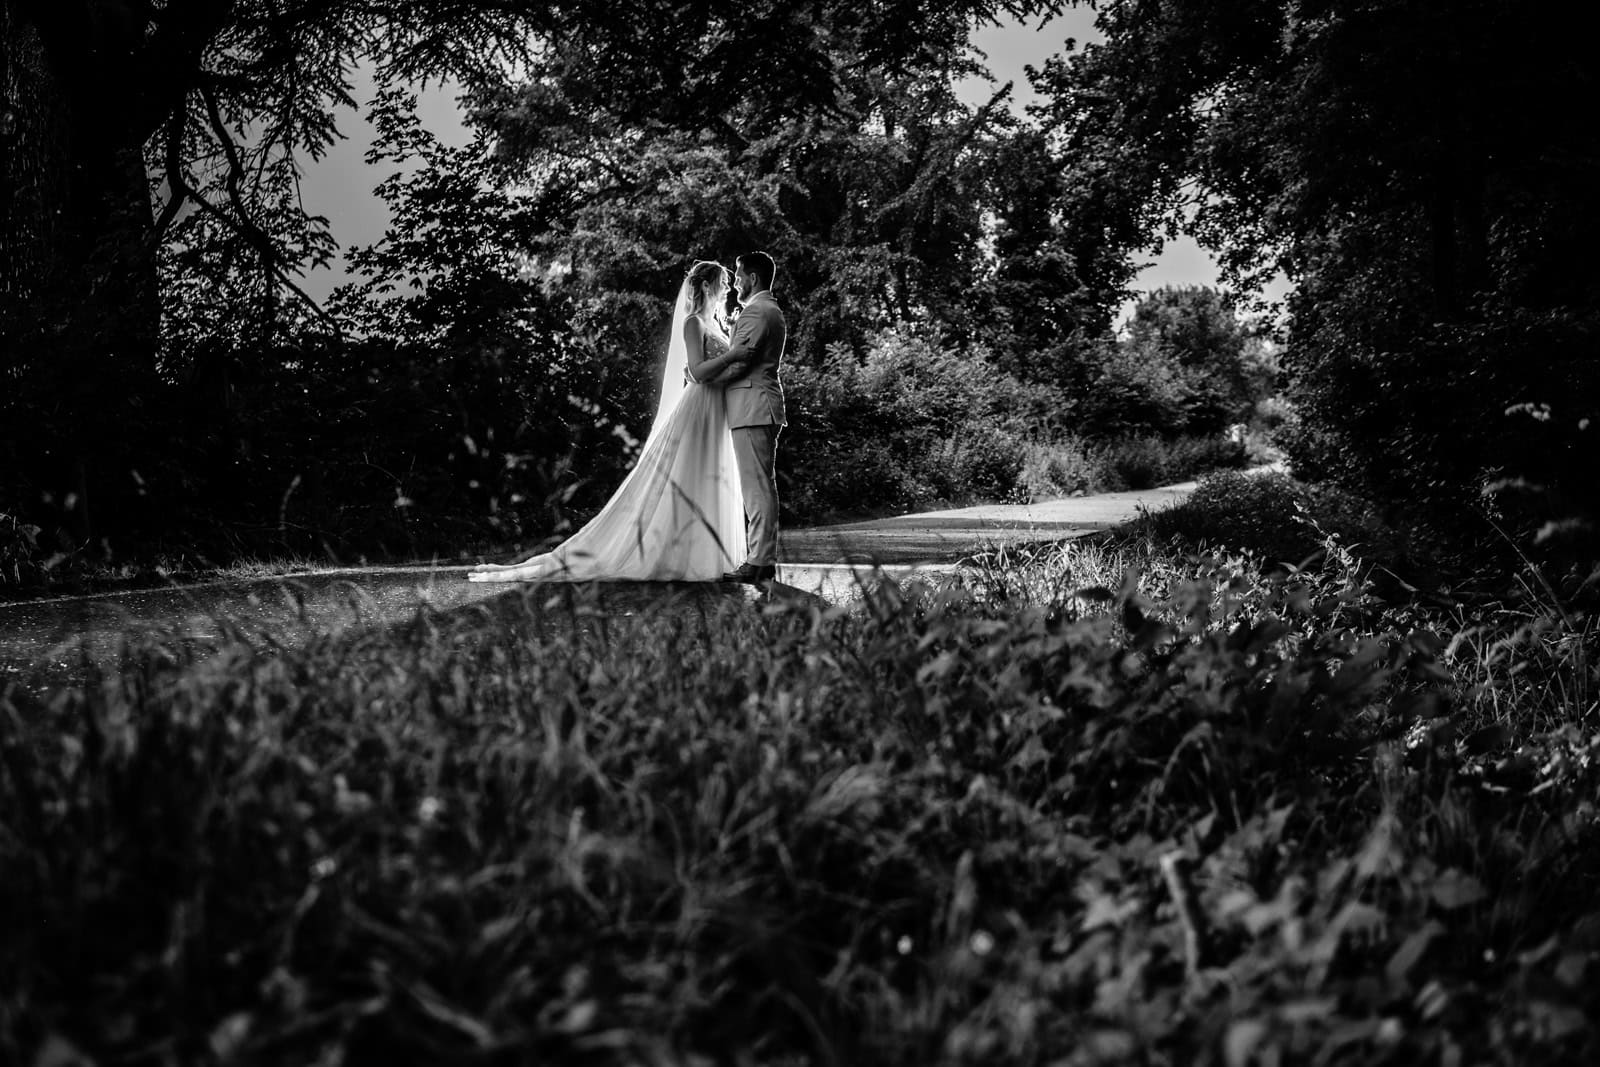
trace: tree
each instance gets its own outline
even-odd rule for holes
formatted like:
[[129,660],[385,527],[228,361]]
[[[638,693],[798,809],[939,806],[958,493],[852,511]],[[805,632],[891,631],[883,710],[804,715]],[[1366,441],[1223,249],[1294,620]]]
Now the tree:
[[1130,345],[1150,358],[1170,361],[1184,385],[1186,429],[1198,432],[1217,432],[1229,424],[1247,420],[1256,398],[1244,357],[1251,332],[1237,319],[1230,301],[1219,291],[1210,287],[1188,286],[1159,288],[1137,304],[1128,325]]
[[976,297],[977,336],[994,352],[1001,366],[1021,379],[1070,386],[1078,384],[1073,373],[1081,361],[1077,352],[1083,339],[1101,337],[1110,325],[1101,298],[1084,284],[1061,227],[1058,205],[1062,196],[1061,171],[1041,130],[1022,128],[1001,134],[989,155],[986,166],[992,224],[992,265]]
[[[261,202],[281,199],[297,153],[318,154],[335,136],[328,104],[349,100],[345,72],[353,57],[372,52],[399,77],[447,70],[467,80],[494,77],[496,59],[524,54],[529,33],[539,31],[546,6],[410,0],[233,0],[79,0],[69,3],[5,0],[7,93],[18,145],[0,176],[8,211],[6,245],[22,253],[5,263],[3,323],[10,374],[17,385],[6,412],[28,480],[9,486],[10,494],[41,493],[82,542],[96,530],[89,503],[97,498],[108,512],[130,503],[136,484],[124,460],[142,451],[141,435],[165,436],[148,422],[160,389],[156,353],[161,302],[157,248],[183,210],[198,209],[259,262],[274,294],[295,291],[293,277],[304,261],[329,254],[325,240],[287,246],[265,227]],[[153,202],[147,162],[159,173],[159,207]]]
[[[547,262],[561,262],[594,293],[669,292],[686,258],[765,246],[777,256],[797,327],[790,344],[799,359],[819,359],[827,345],[841,341],[860,351],[872,330],[887,323],[932,318],[970,328],[969,291],[983,270],[980,243],[991,136],[1006,124],[1003,89],[986,107],[970,110],[953,98],[951,79],[975,69],[966,40],[980,5],[928,4],[905,7],[846,5],[822,18],[780,5],[735,25],[643,24],[645,63],[619,73],[557,48],[530,69],[527,80],[486,101],[480,111],[494,132],[511,177],[562,211],[535,251]],[[712,61],[727,53],[762,56],[772,48],[812,50],[806,64],[750,62],[731,80],[721,80]],[[1059,4],[1015,5],[1007,8],[1052,12]]]
[[[256,261],[270,303],[294,294],[297,269],[331,253],[314,222],[297,244],[268,229],[261,204],[280,202],[299,154],[317,155],[334,137],[330,104],[349,101],[345,72],[357,57],[373,57],[386,75],[400,80],[450,75],[485,102],[509,73],[553,56],[573,101],[597,118],[628,113],[646,133],[704,134],[736,146],[743,135],[722,115],[732,99],[767,123],[800,101],[824,110],[841,107],[833,36],[847,33],[864,65],[892,73],[913,69],[929,40],[950,41],[1001,7],[1021,15],[1058,9],[1060,3],[927,0],[910,6],[827,2],[801,11],[775,0],[729,9],[701,0],[673,4],[628,0],[609,5],[602,18],[580,0],[4,0],[7,128],[16,130],[0,183],[6,208],[6,247],[23,251],[4,266],[5,302],[0,310],[14,390],[5,417],[23,443],[13,451],[21,472],[4,491],[35,508],[47,496],[82,541],[92,533],[90,498],[125,504],[133,493],[127,459],[139,452],[137,424],[104,413],[145,403],[160,391],[157,345],[161,285],[156,248],[186,210],[198,210],[217,224],[211,233]],[[153,204],[147,166],[154,168],[160,193]]]
[[1098,22],[1106,41],[1047,68],[1041,79],[1053,126],[1067,133],[1071,172],[1132,196],[1111,241],[1131,250],[1186,225],[1219,257],[1231,282],[1243,289],[1282,270],[1292,282],[1287,362],[1304,429],[1290,455],[1448,528],[1466,529],[1487,483],[1540,483],[1556,513],[1592,512],[1599,487],[1582,443],[1600,397],[1590,355],[1600,314],[1600,273],[1590,251],[1600,233],[1600,206],[1591,193],[1600,137],[1586,117],[1550,102],[1593,97],[1598,64],[1571,27],[1505,0],[1439,7],[1386,0],[1310,4],[1260,0],[1228,5],[1132,0],[1102,9]]

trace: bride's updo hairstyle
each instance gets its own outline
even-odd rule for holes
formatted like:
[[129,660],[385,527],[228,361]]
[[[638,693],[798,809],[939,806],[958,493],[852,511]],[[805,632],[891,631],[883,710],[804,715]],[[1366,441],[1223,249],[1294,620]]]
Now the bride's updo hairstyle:
[[[690,268],[686,281],[685,311],[691,316],[702,314],[715,291],[720,288],[725,295],[729,283],[727,271],[720,263],[713,261],[698,261]],[[726,313],[725,302],[719,301],[716,307],[711,309],[714,320],[722,324]]]

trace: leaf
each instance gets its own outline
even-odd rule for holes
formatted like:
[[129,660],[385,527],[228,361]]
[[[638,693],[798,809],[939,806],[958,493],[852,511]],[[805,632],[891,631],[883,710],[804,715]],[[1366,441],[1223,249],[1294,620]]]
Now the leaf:
[[31,1067],[94,1067],[96,1062],[85,1054],[64,1037],[57,1033],[50,1033],[38,1048]]
[[1439,905],[1448,910],[1454,910],[1479,902],[1487,897],[1487,891],[1477,879],[1456,869],[1451,868],[1441,873],[1437,878],[1432,889],[1432,896]]
[[254,1020],[250,1012],[238,1011],[227,1016],[213,1028],[209,1036],[209,1045],[217,1060],[224,1063],[234,1060],[239,1054],[249,1037]]
[[1325,997],[1305,998],[1284,1004],[1278,1010],[1278,1016],[1281,1021],[1296,1026],[1308,1023],[1325,1021],[1335,1016],[1338,1005],[1338,997]]
[[1090,902],[1082,923],[1082,930],[1087,932],[1109,926],[1120,926],[1129,918],[1138,912],[1141,904],[1135,899],[1120,901],[1110,894],[1099,894]]
[[1015,766],[1022,769],[1028,769],[1040,763],[1049,761],[1050,755],[1049,751],[1040,740],[1037,733],[1029,736],[1022,749],[1011,759],[1011,763]]
[[916,681],[919,686],[925,686],[936,680],[941,680],[951,674],[959,665],[960,658],[955,651],[945,651],[917,670]]
[[874,817],[880,807],[879,798],[886,782],[879,768],[858,764],[845,768],[825,783],[820,783],[807,804],[804,817],[820,821],[845,819],[858,813],[867,818]]
[[1344,1021],[1330,1029],[1322,1045],[1317,1062],[1334,1062],[1334,1053],[1348,1045],[1368,1041],[1380,1030],[1381,1024],[1378,1019],[1365,1019],[1354,1021]]
[[1400,829],[1398,820],[1392,812],[1386,812],[1379,817],[1372,832],[1355,859],[1356,872],[1363,878],[1391,876],[1398,872],[1404,860],[1404,855],[1399,843]]
[[1330,696],[1343,696],[1354,692],[1369,684],[1382,681],[1388,673],[1380,668],[1379,663],[1386,651],[1382,643],[1375,639],[1367,639],[1360,644],[1355,652],[1340,668],[1329,683],[1328,692]]
[[1138,1050],[1138,1042],[1134,1035],[1122,1029],[1098,1029],[1091,1032],[1084,1040],[1084,1049],[1090,1056],[1090,1062],[1099,1063],[1124,1062],[1130,1060]]
[[974,864],[974,854],[969,848],[959,857],[954,875],[950,901],[945,918],[946,937],[952,941],[963,940],[970,928],[977,907],[978,890],[973,870]]
[[1225,1035],[1223,1045],[1225,1061],[1228,1067],[1248,1067],[1255,1052],[1269,1031],[1267,1024],[1258,1019],[1246,1019],[1231,1023]]
[[[1315,968],[1325,972],[1339,953],[1341,946],[1349,945],[1352,949],[1371,944],[1384,936],[1387,920],[1385,914],[1371,905],[1358,901],[1351,901],[1342,908],[1310,948],[1309,957]],[[1314,986],[1320,982],[1319,978],[1312,981]]]
[[1409,973],[1420,961],[1433,941],[1446,932],[1444,926],[1435,920],[1429,920],[1423,927],[1410,934],[1391,957],[1386,967],[1386,976],[1396,985],[1407,985]]
[[1585,984],[1585,977],[1589,963],[1589,954],[1585,952],[1569,952],[1562,955],[1555,968],[1553,973],[1556,980],[1569,988],[1576,990]]
[[427,983],[418,981],[406,987],[416,1004],[427,1016],[470,1040],[479,1049],[492,1047],[496,1042],[496,1036],[490,1028],[477,1018],[451,1004]]
[[[1250,909],[1256,907],[1260,902],[1254,891],[1244,887],[1236,887],[1225,892],[1213,907],[1214,918],[1221,923],[1228,923],[1239,919]],[[1253,928],[1252,933],[1256,932]]]
[[1538,1036],[1548,1041],[1557,1041],[1567,1036],[1585,1031],[1589,1025],[1586,1014],[1574,1006],[1546,1000],[1533,1000],[1528,1005],[1528,1014]]

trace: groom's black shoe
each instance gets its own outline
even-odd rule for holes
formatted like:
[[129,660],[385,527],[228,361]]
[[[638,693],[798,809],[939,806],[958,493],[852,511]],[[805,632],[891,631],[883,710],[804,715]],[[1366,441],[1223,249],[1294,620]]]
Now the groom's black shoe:
[[756,565],[746,562],[734,570],[723,575],[722,580],[726,582],[736,582],[755,585],[761,584],[775,580],[776,574],[776,566],[771,564],[765,565]]

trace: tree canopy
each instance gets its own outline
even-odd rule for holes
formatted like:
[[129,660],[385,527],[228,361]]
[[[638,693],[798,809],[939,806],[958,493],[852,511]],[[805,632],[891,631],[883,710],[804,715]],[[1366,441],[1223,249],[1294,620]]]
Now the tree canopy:
[[1046,64],[1037,82],[1049,99],[1040,114],[1060,153],[1068,183],[1096,190],[1105,199],[1109,242],[1134,250],[1180,227],[1191,229],[1244,291],[1281,270],[1290,281],[1287,357],[1302,424],[1290,454],[1301,472],[1336,476],[1451,522],[1481,509],[1482,492],[1512,482],[1544,487],[1529,522],[1592,511],[1596,493],[1590,424],[1600,397],[1592,357],[1600,282],[1592,251],[1600,231],[1600,209],[1591,191],[1600,156],[1600,136],[1583,111],[1560,102],[1593,98],[1598,70],[1590,48],[1563,21],[1503,0],[1440,7],[1375,0],[1333,4],[1257,0],[1229,5],[1131,0],[1100,9],[1104,42]]
[[[1187,0],[1130,0],[1098,7],[1099,42],[1067,49],[1030,75],[1044,100],[1018,122],[1001,87],[984,107],[958,101],[951,80],[980,69],[968,43],[973,26],[1002,14],[1033,19],[1062,11],[1062,0],[712,5],[622,0],[600,16],[577,0],[149,0],[5,1],[4,330],[8,380],[2,507],[33,509],[80,540],[185,491],[198,454],[230,451],[173,430],[196,407],[227,412],[239,381],[294,381],[302,396],[347,396],[345,374],[399,388],[373,368],[387,358],[416,384],[439,373],[455,385],[402,403],[419,435],[451,433],[499,459],[566,448],[625,449],[647,365],[659,353],[664,303],[689,259],[762,246],[778,257],[797,361],[816,369],[945,348],[1101,432],[1208,427],[1239,417],[1263,382],[1227,321],[1217,294],[1167,294],[1139,311],[1122,342],[1110,335],[1143,255],[1185,230],[1215,254],[1237,295],[1280,273],[1292,284],[1279,341],[1293,409],[1284,437],[1297,473],[1351,483],[1448,530],[1470,515],[1550,534],[1593,517],[1596,299],[1593,124],[1549,101],[1592,97],[1596,63],[1561,25],[1500,0],[1436,11],[1384,0],[1340,4],[1253,0],[1221,9]],[[409,169],[382,184],[397,220],[386,240],[351,257],[365,281],[318,309],[297,292],[298,271],[335,255],[326,227],[299,204],[297,163],[326,149],[354,62],[375,63],[383,80],[378,157]],[[479,140],[448,154],[408,121],[404,83],[446,77],[461,85]],[[533,435],[514,412],[534,397],[547,406]],[[605,388],[600,412],[561,397]],[[315,434],[301,426],[295,447],[315,455]]]
[[[186,283],[157,266],[157,250],[188,210],[204,216],[185,236],[190,267],[206,260],[258,306],[249,323],[271,324],[284,297],[294,298],[298,270],[332,255],[324,224],[298,210],[295,163],[321,152],[335,135],[332,105],[348,102],[351,64],[369,60],[396,82],[452,77],[489,112],[518,98],[526,148],[623,129],[668,140],[706,138],[745,152],[756,125],[848,110],[843,75],[865,69],[904,79],[953,62],[975,19],[1059,11],[1056,0],[929,0],[913,4],[824,3],[811,5],[622,2],[597,17],[593,5],[572,0],[144,0],[81,0],[64,4],[6,0],[4,6],[11,147],[4,176],[8,257],[0,319],[13,381],[11,423],[25,440],[10,448],[13,469],[30,471],[7,495],[51,499],[83,539],[91,535],[90,498],[126,503],[135,483],[125,458],[139,452],[140,420],[95,418],[129,398],[151,400],[159,390],[158,335],[164,288]],[[508,151],[519,150],[509,122],[495,123]],[[589,196],[569,184],[551,196]]]

